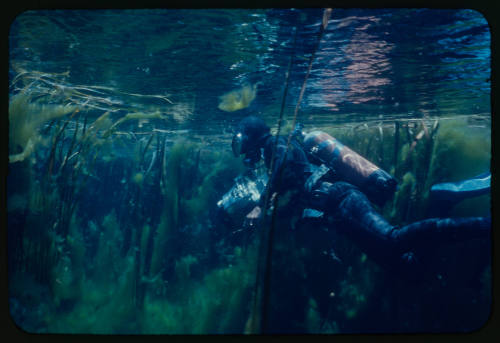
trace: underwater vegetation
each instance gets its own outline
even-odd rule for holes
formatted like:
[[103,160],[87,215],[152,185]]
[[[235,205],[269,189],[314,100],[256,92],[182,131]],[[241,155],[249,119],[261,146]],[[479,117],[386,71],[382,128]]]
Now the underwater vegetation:
[[[158,327],[144,325],[138,314],[145,313],[144,323],[149,323],[150,310],[155,313],[153,302],[165,301],[175,314],[188,306],[177,301],[189,301],[182,296],[187,283],[201,282],[200,267],[209,259],[207,245],[199,242],[202,237],[207,237],[209,211],[242,168],[241,164],[226,153],[208,153],[184,141],[167,148],[165,139],[155,132],[135,145],[135,154],[125,160],[112,152],[124,144],[122,136],[115,133],[119,124],[134,119],[161,119],[158,114],[130,113],[115,121],[108,111],[97,117],[91,124],[80,126],[78,116],[73,132],[67,134],[68,122],[59,122],[42,128],[40,118],[23,115],[39,104],[29,102],[29,96],[20,93],[11,106],[11,120],[23,120],[24,126],[14,124],[12,129],[33,130],[28,135],[12,139],[11,143],[26,142],[44,129],[46,144],[31,152],[36,158],[28,160],[10,160],[9,173],[9,260],[12,317],[20,327],[31,332],[120,333],[158,332]],[[231,277],[235,280],[229,284],[235,295],[229,303],[235,305],[249,297],[253,259],[242,258],[243,253],[238,249],[231,265],[213,269],[203,284],[209,292],[222,288]],[[181,325],[187,315],[159,320],[161,332],[202,332],[213,330],[208,324],[199,328],[185,328]],[[225,307],[227,290],[216,299],[212,294],[204,295],[200,289],[198,302],[209,301],[206,318],[218,318],[209,311]],[[230,320],[222,321],[214,332],[242,331],[236,328],[238,316],[232,315]],[[238,268],[239,260],[244,260],[248,281],[242,282],[242,268]],[[55,113],[44,116],[47,120],[63,116],[66,112],[56,108]],[[193,310],[191,322],[195,322],[200,310],[198,306]],[[113,199],[98,190],[103,187],[112,191]],[[33,309],[38,304],[44,308],[40,313]]]
[[12,97],[9,103],[9,137],[11,137],[9,144],[9,163],[19,162],[30,156],[38,144],[43,144],[43,138],[40,134],[39,130],[43,124],[53,119],[59,118],[64,116],[71,112],[77,112],[77,107],[69,105],[64,106],[58,105],[44,105],[28,102],[28,95],[24,93],[19,93]]
[[[235,177],[244,171],[243,163],[230,154],[230,149],[213,149],[181,137],[173,139],[155,128],[168,120],[164,112],[113,111],[92,109],[94,116],[76,102],[58,105],[27,91],[11,95],[9,111],[8,241],[9,295],[10,313],[15,323],[27,332],[124,334],[131,333],[243,333],[250,318],[259,251],[256,236],[240,241],[234,233],[239,227],[219,221],[216,203],[231,186]],[[490,266],[481,269],[479,261],[466,259],[466,252],[479,242],[446,246],[435,253],[435,267],[421,283],[413,284],[394,275],[372,261],[346,238],[319,227],[293,227],[294,214],[284,211],[277,223],[270,284],[269,327],[273,333],[322,333],[472,330],[482,325],[489,314],[491,278]],[[458,117],[452,119],[398,120],[380,125],[337,126],[324,130],[395,176],[400,186],[393,200],[380,209],[392,223],[400,225],[424,218],[428,209],[428,192],[432,184],[474,176],[489,169],[491,144],[489,122],[480,118]],[[257,85],[248,85],[221,97],[221,110],[232,111],[248,106],[254,100]],[[489,215],[489,196],[483,196],[453,210],[452,214]],[[125,134],[127,126],[145,122],[141,132]],[[451,255],[459,257],[453,264],[448,263]],[[483,248],[487,260],[489,248],[487,243]]]
[[[384,215],[400,225],[425,217],[428,210],[428,199],[430,187],[436,183],[457,181],[472,177],[490,169],[491,149],[491,136],[488,119],[479,117],[456,117],[452,119],[445,119],[401,121],[383,125],[354,125],[349,128],[334,128],[327,132],[396,177],[398,184],[398,189],[393,202],[384,208]],[[463,213],[460,215],[490,215],[490,200],[488,195],[465,202],[470,206],[467,214]],[[455,215],[461,213],[454,210]]]
[[[428,191],[433,184],[465,179],[489,170],[491,155],[489,83],[490,33],[486,20],[473,11],[440,11],[436,16],[428,10],[369,11],[336,8],[323,39],[322,34],[328,21],[325,14],[318,37],[320,9],[235,9],[173,10],[148,9],[117,11],[26,11],[12,22],[9,33],[9,134],[7,196],[7,236],[9,309],[13,323],[28,333],[141,334],[216,334],[251,333],[255,317],[266,317],[266,333],[453,332],[476,330],[490,315],[491,289],[490,242],[472,241],[442,245],[427,256],[429,268],[421,278],[410,281],[376,263],[331,226],[302,222],[289,194],[279,197],[275,225],[246,230],[237,211],[230,217],[219,211],[217,203],[246,167],[231,154],[231,125],[248,112],[257,113],[273,127],[290,104],[306,95],[297,122],[308,123],[305,130],[322,129],[393,175],[400,185],[393,200],[378,209],[395,226],[428,217],[433,210]],[[272,231],[268,296],[263,312],[254,315],[263,245],[259,238]],[[450,216],[491,215],[489,194],[461,202],[451,209]],[[308,60],[310,76],[306,93],[304,73]],[[287,117],[282,133],[293,129]]]

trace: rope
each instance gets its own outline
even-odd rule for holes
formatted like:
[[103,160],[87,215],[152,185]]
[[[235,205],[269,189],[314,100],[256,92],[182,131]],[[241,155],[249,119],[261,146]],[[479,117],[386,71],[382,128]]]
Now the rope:
[[[259,331],[263,332],[267,332],[267,316],[269,304],[271,267],[272,261],[271,257],[273,248],[273,242],[276,214],[276,205],[272,211],[271,224],[268,231],[261,230],[261,241],[259,257],[265,252],[264,262],[259,259],[254,298],[253,309],[251,317],[252,325],[251,332],[255,333]],[[299,107],[304,94],[306,85],[312,66],[315,55],[320,43],[323,33],[326,28],[332,9],[324,9],[321,27],[316,44],[309,60],[308,68],[295,109],[292,127],[295,127]],[[296,28],[295,31],[293,48],[286,75],[285,85],[278,124],[278,129],[276,137],[278,137],[281,130],[282,120],[289,81],[289,77],[294,54],[297,35]],[[274,146],[271,160],[270,171],[273,170],[274,159],[276,152],[278,139],[276,139]],[[270,194],[267,191],[263,210],[265,215],[269,201]],[[291,141],[292,135],[289,135],[285,152],[285,157],[288,152]],[[261,296],[261,277],[262,273],[264,278],[262,282],[262,299]],[[278,172],[282,174],[283,165]],[[275,201],[277,202],[279,195],[277,195]],[[260,314],[260,320],[256,317]]]
[[[332,10],[331,8],[324,9],[322,22],[316,45],[310,57],[307,71],[299,96],[294,112],[294,115],[292,125],[292,130],[295,126],[299,108],[305,91],[307,81],[311,71],[314,58],[317,51],[323,34],[327,26],[329,18],[330,18]],[[292,135],[289,135],[287,142],[287,152],[291,141]]]
[[[265,285],[269,283],[269,274],[270,267],[267,267],[269,259],[268,254],[271,235],[266,235],[264,230],[260,230],[261,234],[257,275],[256,277],[255,292],[251,318],[253,326],[251,329],[252,333],[257,333],[263,328],[263,324],[267,321],[266,310],[267,294]],[[283,92],[282,102],[278,122],[278,127],[276,137],[279,137],[281,130],[283,116],[288,90],[290,73],[294,58],[297,35],[297,30],[294,26],[294,38],[290,58],[285,76],[285,86]],[[278,140],[276,139],[274,143],[269,171],[273,170]],[[264,204],[264,214],[269,204],[270,193],[266,192]],[[262,256],[265,256],[264,261],[262,261]],[[264,281],[262,281],[262,274],[264,277]],[[264,290],[262,290],[262,283],[264,286]],[[258,316],[260,313],[260,319]]]

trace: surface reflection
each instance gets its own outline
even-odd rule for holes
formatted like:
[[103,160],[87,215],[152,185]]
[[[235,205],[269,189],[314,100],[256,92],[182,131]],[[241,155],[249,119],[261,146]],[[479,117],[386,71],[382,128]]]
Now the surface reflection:
[[317,107],[322,107],[334,111],[339,111],[338,104],[345,102],[353,104],[360,104],[376,100],[380,101],[384,99],[382,86],[390,85],[392,82],[390,77],[392,72],[389,54],[395,46],[376,35],[366,32],[379,22],[380,18],[370,16],[355,21],[350,16],[339,22],[333,30],[337,30],[342,27],[353,26],[348,29],[353,33],[349,40],[339,41],[327,36],[320,46],[323,52],[319,54],[324,65],[316,71],[318,77],[313,88],[322,90],[312,98],[310,105]]

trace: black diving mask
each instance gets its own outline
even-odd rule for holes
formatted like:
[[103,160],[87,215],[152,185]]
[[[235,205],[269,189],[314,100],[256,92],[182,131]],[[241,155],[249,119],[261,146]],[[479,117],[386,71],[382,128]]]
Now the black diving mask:
[[248,136],[241,132],[237,132],[234,136],[232,142],[232,150],[235,157],[240,157],[243,153],[245,156],[243,162],[246,166],[250,168],[254,168],[256,163],[260,161],[261,157],[261,153],[260,149],[248,149]]

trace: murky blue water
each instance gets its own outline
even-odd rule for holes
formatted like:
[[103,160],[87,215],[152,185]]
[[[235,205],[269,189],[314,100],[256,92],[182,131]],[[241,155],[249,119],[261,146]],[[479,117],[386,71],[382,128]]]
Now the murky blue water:
[[[10,58],[12,66],[55,73],[69,71],[67,83],[111,87],[123,92],[167,95],[176,104],[186,104],[191,113],[174,125],[208,134],[216,134],[248,113],[257,113],[270,118],[278,115],[287,64],[291,53],[295,49],[286,114],[292,115],[307,68],[309,57],[315,47],[322,13],[321,9],[307,10],[215,10],[54,11],[25,12],[13,23],[10,36]],[[463,114],[490,115],[490,33],[487,23],[480,13],[470,10],[373,10],[335,9],[317,51],[301,108],[301,119],[310,123],[374,120],[395,117],[445,116]],[[219,96],[244,84],[259,82],[256,99],[245,111],[230,113],[218,110]],[[297,44],[293,46],[293,27],[297,30]],[[138,99],[124,98],[127,103]]]
[[[308,129],[326,130],[395,176],[401,187],[400,197],[380,211],[395,225],[423,219],[430,184],[471,177],[489,169],[491,139],[490,30],[482,14],[469,10],[400,9],[334,9],[324,32],[320,35],[323,9],[204,10],[60,10],[24,12],[12,23],[9,35],[9,74],[11,105],[17,94],[25,94],[26,100],[10,110],[10,173],[8,181],[10,310],[17,325],[30,332],[125,333],[248,333],[258,249],[248,241],[210,235],[222,225],[215,214],[217,201],[232,186],[233,178],[245,168],[229,152],[234,126],[247,114],[259,115],[276,131],[288,66],[291,62],[284,112],[284,125],[290,127],[312,54],[314,58],[297,118]],[[445,247],[434,256],[439,262],[426,281],[426,287],[405,283],[383,269],[341,237],[332,251],[307,235],[291,238],[278,232],[274,287],[271,291],[270,332],[371,332],[468,331],[482,325],[489,312],[491,276],[488,263],[488,241]],[[459,206],[452,215],[488,215],[489,196]],[[453,268],[442,267],[460,250],[473,253],[479,246],[486,253],[470,261],[463,252]],[[237,232],[241,224],[230,223],[231,232]],[[428,137],[434,127],[437,139]]]

